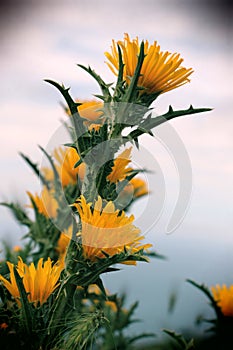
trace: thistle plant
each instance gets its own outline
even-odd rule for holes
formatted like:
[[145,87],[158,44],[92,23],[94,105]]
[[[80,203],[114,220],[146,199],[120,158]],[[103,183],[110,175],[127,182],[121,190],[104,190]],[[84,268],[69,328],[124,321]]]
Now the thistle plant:
[[200,320],[210,326],[206,329],[209,335],[209,339],[207,343],[206,341],[206,346],[211,346],[212,349],[223,349],[230,350],[232,346],[231,344],[233,338],[232,334],[233,324],[233,284],[228,287],[224,284],[222,286],[218,285],[209,287],[204,284],[199,284],[189,279],[188,282],[198,289],[206,296],[208,300],[210,305],[214,312],[214,317],[210,319],[203,318]]
[[[42,185],[41,194],[27,193],[30,203],[26,207],[16,203],[1,203],[10,209],[20,224],[28,227],[23,246],[15,252],[6,247],[5,259],[1,263],[0,277],[1,307],[0,311],[2,340],[5,349],[11,349],[13,344],[19,349],[47,350],[70,349],[131,349],[134,341],[149,334],[143,334],[130,338],[124,333],[125,329],[132,321],[132,316],[137,304],[133,305],[128,311],[124,306],[124,298],[106,292],[102,279],[103,273],[118,271],[118,264],[130,264],[135,265],[139,262],[149,262],[149,255],[160,256],[155,252],[150,252],[151,244],[144,242],[145,238],[139,227],[135,225],[134,215],[128,213],[132,204],[143,196],[150,195],[146,184],[140,176],[141,169],[136,169],[130,164],[132,147],[140,148],[140,135],[147,134],[153,137],[153,129],[161,124],[177,117],[210,111],[210,108],[189,108],[182,110],[175,110],[169,105],[167,113],[153,117],[152,103],[162,94],[187,83],[193,70],[182,67],[182,60],[179,55],[161,51],[159,45],[155,42],[151,45],[146,41],[139,42],[138,38],[131,40],[126,33],[124,41],[113,42],[111,53],[106,53],[107,64],[116,76],[116,83],[107,83],[89,66],[77,65],[88,73],[99,84],[100,92],[93,100],[80,101],[72,97],[68,87],[46,78],[46,81],[58,90],[64,99],[64,110],[67,116],[65,124],[71,140],[50,152],[43,148],[39,147],[50,165],[40,167],[25,155],[21,154],[24,159],[39,177]],[[98,292],[90,292],[94,285]]]

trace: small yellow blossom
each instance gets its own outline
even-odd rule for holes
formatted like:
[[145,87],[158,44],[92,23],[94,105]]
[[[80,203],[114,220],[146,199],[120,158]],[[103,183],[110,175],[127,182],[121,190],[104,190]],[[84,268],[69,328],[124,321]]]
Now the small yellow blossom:
[[113,183],[117,183],[117,182],[125,179],[127,175],[129,175],[132,170],[134,170],[130,167],[127,167],[130,162],[132,146],[131,148],[126,149],[121,153],[119,155],[114,161],[114,165],[112,169],[112,172],[108,175],[107,179],[111,182]]
[[[191,67],[187,69],[181,66],[183,60],[180,56],[180,54],[174,53],[172,54],[167,51],[165,52],[160,51],[160,47],[156,41],[150,46],[147,40],[144,43],[144,48],[145,58],[142,65],[141,74],[138,81],[138,85],[144,88],[147,94],[158,93],[163,93],[176,88],[190,81],[188,78],[193,71]],[[112,53],[104,52],[108,60],[107,64],[111,70],[116,75],[118,75],[119,65],[119,59],[118,55],[117,44],[119,45],[122,51],[122,55],[124,66],[124,78],[129,86],[136,68],[138,55],[140,50],[140,45],[137,37],[131,41],[129,35],[125,34],[124,41],[118,41],[117,43],[113,40],[112,48]]]
[[56,250],[60,256],[61,259],[66,253],[67,249],[67,248],[70,242],[70,240],[72,236],[72,227],[70,226],[66,232],[62,232],[58,240]]
[[39,213],[40,213],[47,217],[51,218],[55,218],[57,214],[58,204],[54,197],[54,195],[53,191],[50,190],[50,191],[45,187],[44,187],[41,193],[41,197],[37,194],[33,195],[29,192],[26,193],[29,195],[30,199],[34,201],[36,206],[37,206]]
[[[105,258],[103,251],[111,256],[123,252],[125,248],[131,252],[132,254],[137,252],[142,249],[146,249],[150,247],[150,244],[141,245],[141,241],[144,237],[140,235],[140,229],[133,225],[134,217],[132,214],[129,218],[124,212],[125,211],[115,210],[114,203],[108,202],[104,207],[101,197],[98,197],[93,209],[91,209],[91,203],[87,203],[83,195],[77,202],[73,204],[76,208],[80,216],[82,227],[81,232],[78,232],[82,239],[83,251],[85,258],[94,261],[98,258]],[[134,261],[128,263],[137,264]]]
[[91,123],[93,124],[90,124],[88,128],[90,131],[95,130],[93,131],[98,132],[100,130],[101,126],[101,124],[97,124]]
[[211,288],[212,293],[214,298],[221,310],[224,315],[227,316],[233,317],[233,285],[232,285],[229,287],[225,286],[227,285],[219,286],[221,285],[215,285],[217,286]]
[[[121,153],[119,155],[114,161],[114,166],[113,164],[112,172],[108,175],[107,179],[112,183],[116,183],[123,180],[129,175],[130,175],[133,170],[133,168],[128,166],[131,161],[131,155],[132,147],[131,147],[127,149],[126,149]],[[124,197],[129,195],[129,194],[134,198],[138,198],[144,195],[148,194],[148,189],[146,183],[143,179],[135,177],[129,181],[128,185],[125,186],[121,193],[119,193],[119,197]]]
[[[54,150],[52,154],[54,158],[55,167],[58,173],[63,187],[67,186],[71,184],[76,184],[78,177],[82,181],[84,177],[85,173],[85,164],[83,163],[78,166],[79,167],[74,168],[74,166],[80,159],[80,158],[77,152],[74,148],[65,148],[59,147]],[[54,174],[52,169],[43,167],[41,171],[47,181],[54,181]]]
[[103,115],[103,111],[102,113],[101,108],[103,108],[103,102],[95,100],[89,100],[91,101],[86,100],[82,101],[78,101],[82,103],[78,108],[79,113],[81,117],[88,120],[88,121],[95,122]]
[[[16,268],[22,280],[26,293],[28,293],[28,300],[34,303],[35,307],[39,304],[41,305],[46,302],[49,297],[58,286],[59,284],[58,282],[61,272],[64,268],[64,264],[61,260],[52,266],[52,262],[49,257],[43,264],[43,257],[38,260],[37,269],[33,262],[29,266],[24,263],[20,256]],[[14,264],[7,262],[8,267],[10,272],[10,282],[1,275],[0,274],[0,279],[5,287],[16,300],[19,306],[21,305],[19,298],[20,298],[20,293],[16,281],[14,271]]]
[[18,245],[17,245],[13,247],[13,251],[16,252],[18,252],[22,250],[22,248]]
[[77,152],[74,148],[70,148],[64,149],[60,148],[54,150],[54,156],[56,160],[57,164],[57,169],[60,176],[62,185],[66,186],[70,184],[76,184],[77,182],[77,176],[79,176],[80,180],[83,180],[85,172],[85,164],[83,163],[79,166],[75,168],[74,169],[74,165],[80,160],[80,158]]
[[4,329],[8,328],[8,324],[5,322],[4,322],[0,324],[0,329]]
[[[103,102],[96,100],[78,100],[77,102],[82,104],[78,106],[78,111],[81,118],[85,119],[84,124],[85,125],[89,128],[89,127],[92,123],[97,124],[102,124],[104,120],[103,119],[103,112],[102,110],[103,106]],[[70,115],[70,111],[68,109],[64,109],[68,115]]]
[[148,190],[146,182],[143,179],[135,177],[134,178],[130,180],[128,185],[123,190],[127,192],[132,186],[133,192],[133,196],[134,198],[138,198],[147,194],[148,194]]

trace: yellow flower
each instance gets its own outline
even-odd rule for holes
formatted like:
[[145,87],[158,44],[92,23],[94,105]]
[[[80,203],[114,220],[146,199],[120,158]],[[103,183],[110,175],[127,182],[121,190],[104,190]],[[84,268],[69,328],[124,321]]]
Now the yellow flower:
[[117,182],[125,179],[127,175],[129,175],[132,170],[132,168],[128,167],[127,169],[127,166],[130,162],[130,156],[131,158],[130,152],[131,154],[132,147],[128,148],[130,149],[125,149],[114,161],[114,165],[112,169],[112,172],[108,175],[107,179],[111,182],[113,183],[117,183]]
[[[41,305],[46,302],[49,297],[58,286],[59,284],[58,282],[61,272],[64,268],[64,264],[62,261],[57,263],[52,266],[52,262],[50,258],[43,263],[43,258],[40,259],[38,263],[36,269],[34,263],[31,263],[29,266],[24,263],[20,256],[16,268],[22,280],[25,290],[28,295],[28,300],[34,303],[35,307],[39,304]],[[0,274],[0,279],[3,283],[5,287],[16,300],[19,306],[21,305],[19,298],[20,298],[20,293],[16,281],[14,273],[14,264],[7,262],[8,267],[10,272],[10,282],[1,275]]]
[[[93,209],[91,207],[92,203],[87,203],[85,198],[82,195],[77,202],[73,204],[76,208],[80,216],[82,227],[81,232],[77,233],[82,239],[84,257],[94,262],[98,256],[98,258],[105,258],[103,251],[109,255],[112,256],[118,253],[124,252],[124,247],[132,253],[138,252],[139,250],[149,248],[150,244],[141,245],[141,241],[144,237],[140,235],[140,231],[137,227],[133,225],[134,218],[133,214],[129,217],[125,215],[124,211],[116,210],[113,203],[109,201],[104,207],[101,197],[98,197]],[[136,262],[128,262],[134,264]]]
[[122,192],[122,196],[126,195],[131,194],[133,198],[138,198],[147,194],[148,194],[148,190],[146,182],[143,179],[139,178],[134,178],[129,181],[129,182],[125,187]]
[[83,180],[85,172],[85,165],[84,163],[80,164],[81,165],[74,169],[74,165],[80,160],[80,158],[77,152],[74,148],[70,148],[64,149],[60,148],[54,150],[54,156],[56,160],[57,164],[57,169],[60,176],[62,185],[66,186],[70,184],[76,184],[77,182],[77,177],[78,175],[81,180]]
[[[138,81],[138,85],[144,88],[147,94],[158,93],[163,93],[176,88],[190,81],[188,78],[193,71],[192,68],[187,69],[181,66],[183,60],[180,56],[180,54],[160,51],[160,47],[156,41],[150,46],[147,40],[144,43],[144,48],[145,58],[141,70],[141,75]],[[127,84],[129,85],[135,71],[137,63],[137,59],[140,49],[139,41],[137,37],[131,41],[129,35],[125,34],[124,41],[119,41],[116,43],[113,39],[112,53],[104,52],[109,62],[106,62],[109,67],[114,74],[118,76],[119,64],[117,45],[119,45],[122,51],[122,55],[124,66],[124,78]]]
[[0,324],[0,329],[4,329],[8,328],[8,324],[5,322],[4,322]]
[[90,124],[88,128],[90,131],[95,130],[93,131],[98,132],[100,130],[101,126],[101,124],[97,124],[93,123],[91,124]]
[[38,209],[39,213],[40,213],[47,217],[51,218],[55,218],[57,214],[58,204],[54,197],[53,191],[49,191],[46,187],[44,187],[41,193],[41,196],[38,196],[38,194],[33,195],[29,192],[26,193],[29,195],[29,196],[35,203]]
[[222,312],[225,316],[229,316],[233,317],[233,285],[232,285],[229,287],[228,288],[225,284],[221,287],[220,285],[216,285],[216,286],[211,288],[212,293],[215,300],[220,308]]
[[[84,177],[85,173],[85,164],[83,163],[78,166],[79,167],[74,168],[74,166],[80,159],[80,158],[76,150],[72,148],[64,148],[60,147],[53,150],[53,154],[55,166],[60,178],[62,186],[66,186],[72,184],[76,184],[78,176],[81,181],[82,181]],[[54,181],[54,174],[51,168],[42,168],[42,173],[47,181]]]
[[[130,164],[131,153],[132,147],[129,148],[124,150],[114,161],[114,165],[112,169],[112,172],[108,175],[107,179],[111,182],[116,183],[123,180],[129,175],[130,175],[133,169],[132,167],[128,167],[129,162]],[[128,185],[126,185],[122,192],[118,194],[121,196],[132,195],[132,197],[137,198],[147,194],[148,193],[148,189],[146,184],[144,180],[139,178],[134,177],[134,178],[129,181]]]
[[21,246],[17,245],[13,247],[13,251],[16,252],[18,252],[22,250]]
[[103,103],[99,101],[95,100],[87,101],[80,101],[78,102],[83,103],[78,107],[78,111],[81,117],[88,120],[88,121],[95,122],[103,115],[103,112],[99,109],[103,108]]
[[66,232],[62,232],[58,240],[56,250],[60,256],[60,258],[64,257],[65,254],[71,238],[72,236],[72,227],[70,226]]
[[[98,124],[102,124],[103,122],[103,111],[101,110],[103,107],[103,102],[96,100],[77,100],[78,103],[83,103],[79,106],[78,107],[78,111],[81,118],[85,119],[84,124],[88,127],[93,123]],[[67,107],[65,110],[68,115],[70,115],[70,111]]]

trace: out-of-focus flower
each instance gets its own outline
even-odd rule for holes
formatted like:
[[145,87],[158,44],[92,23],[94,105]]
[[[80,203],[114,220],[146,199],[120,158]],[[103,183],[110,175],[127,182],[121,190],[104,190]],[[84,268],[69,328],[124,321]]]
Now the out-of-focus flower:
[[[33,262],[29,266],[24,263],[20,256],[16,268],[22,280],[25,290],[28,294],[28,300],[34,303],[35,306],[41,305],[46,302],[49,297],[58,286],[60,282],[58,282],[61,272],[64,268],[64,263],[60,261],[53,265],[51,260],[49,257],[43,264],[43,258],[40,258],[36,268]],[[5,287],[16,300],[19,306],[21,306],[20,298],[20,294],[15,277],[14,270],[14,264],[7,262],[8,267],[10,272],[10,282],[0,274],[0,279]]]
[[[93,208],[91,208],[92,203],[87,203],[85,198],[82,195],[77,202],[73,204],[76,208],[80,216],[82,226],[81,231],[77,233],[82,239],[83,251],[85,258],[94,261],[98,258],[105,258],[103,251],[110,256],[123,252],[125,248],[133,254],[143,249],[151,247],[150,243],[142,245],[141,241],[144,237],[140,235],[140,229],[133,225],[134,217],[132,214],[129,218],[123,211],[117,210],[116,211],[113,203],[109,202],[104,206],[100,195]],[[134,261],[128,263],[137,264]]]
[[[138,86],[143,87],[147,94],[158,93],[163,93],[176,88],[190,81],[188,78],[193,71],[191,67],[187,69],[181,66],[183,60],[177,52],[172,54],[167,51],[165,52],[160,51],[160,47],[156,41],[150,46],[147,40],[144,43],[144,49],[145,57],[142,66],[138,82]],[[117,41],[117,43],[113,40],[112,48],[112,53],[104,52],[108,60],[107,64],[111,70],[116,75],[118,75],[119,65],[119,57],[117,48],[117,44],[119,45],[122,51],[122,55],[124,66],[124,78],[129,86],[136,68],[138,56],[140,49],[140,45],[137,37],[131,41],[129,35],[125,34],[124,41]]]
[[233,285],[232,285],[228,287],[225,285],[221,286],[219,285],[215,285],[217,286],[211,288],[212,293],[215,300],[220,308],[222,312],[225,316],[229,316],[233,317]]
[[16,252],[18,252],[22,250],[22,248],[18,245],[17,245],[13,247],[13,251]]
[[4,329],[3,330],[7,328],[8,328],[8,324],[5,322],[4,322],[0,324],[0,329]]
[[[54,193],[52,190],[48,190],[45,186],[41,192],[41,196],[40,196],[37,194],[34,195],[29,192],[27,192],[27,193],[32,201],[33,200],[38,209],[39,213],[43,214],[45,216],[51,218],[55,218],[57,214],[58,204],[55,198],[54,197]],[[31,204],[30,207],[32,207]]]

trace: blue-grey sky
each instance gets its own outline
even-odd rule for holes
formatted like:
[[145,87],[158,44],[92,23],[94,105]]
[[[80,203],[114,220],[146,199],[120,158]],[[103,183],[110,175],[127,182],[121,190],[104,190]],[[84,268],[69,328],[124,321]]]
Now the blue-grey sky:
[[[233,131],[232,108],[232,46],[230,28],[219,14],[200,6],[200,2],[168,1],[104,1],[65,1],[59,0],[28,6],[18,11],[9,11],[1,27],[0,71],[1,75],[0,96],[1,135],[0,142],[1,181],[0,200],[26,200],[25,190],[39,190],[39,184],[30,170],[19,157],[18,152],[24,152],[39,163],[42,158],[37,145],[46,146],[65,116],[60,105],[62,99],[57,92],[42,79],[49,78],[70,86],[73,97],[89,99],[99,91],[97,85],[87,74],[77,67],[76,63],[92,66],[106,81],[113,82],[115,78],[105,64],[104,52],[109,50],[112,39],[122,39],[125,32],[140,39],[157,40],[163,51],[179,52],[184,59],[183,65],[194,69],[191,79],[191,83],[160,96],[156,102],[155,109],[157,113],[164,113],[170,104],[179,109],[188,107],[191,102],[196,107],[214,107],[213,112],[173,120],[171,124],[187,150],[192,167],[193,177],[192,199],[184,221],[170,236],[164,232],[174,206],[179,188],[178,176],[171,157],[162,144],[148,136],[142,139],[142,144],[160,166],[166,183],[166,199],[161,216],[146,237],[158,251],[168,256],[168,261],[159,262],[155,260],[136,269],[124,267],[124,271],[105,278],[109,289],[124,289],[129,291],[131,300],[140,299],[139,316],[146,320],[143,327],[151,331],[167,326],[176,327],[175,318],[179,318],[178,326],[193,324],[195,314],[203,309],[208,312],[204,298],[185,283],[185,277],[209,284],[233,282],[231,273],[233,240],[232,234],[233,192],[232,137]],[[1,237],[9,238],[18,243],[23,230],[16,225],[6,209],[0,207],[1,227]],[[166,306],[169,294],[174,288],[179,296],[176,314],[170,318],[166,315]],[[156,174],[150,178],[151,194],[156,207]],[[139,217],[142,209],[146,207],[146,199],[134,205],[135,215]]]

